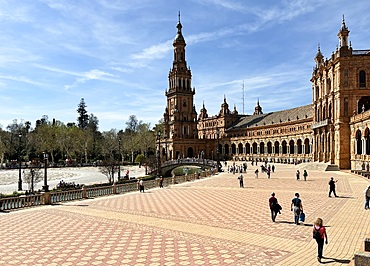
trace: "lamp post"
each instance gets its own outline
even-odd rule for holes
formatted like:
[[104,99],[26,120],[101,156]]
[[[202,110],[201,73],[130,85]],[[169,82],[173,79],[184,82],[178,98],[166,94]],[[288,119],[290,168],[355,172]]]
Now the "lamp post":
[[201,155],[203,162],[203,171],[205,168],[205,163],[204,154],[204,150],[203,152],[202,150]]
[[43,152],[44,162],[44,183],[43,190],[44,192],[48,192],[49,191],[49,187],[47,183],[47,168],[48,158],[48,154],[45,150],[45,152]]
[[118,179],[119,181],[121,177],[120,168],[122,159],[121,158],[121,138],[118,138],[119,148],[119,157],[118,172]]
[[18,154],[18,160],[19,172],[18,187],[18,191],[22,191],[22,184],[21,167],[21,141],[22,135],[23,134],[19,133],[19,137]]
[[219,152],[220,154],[219,149],[219,141],[220,131],[217,127],[216,131],[217,137],[217,169],[219,172],[219,163],[220,165],[219,156]]
[[161,146],[160,145],[161,131],[158,131],[157,135],[158,141],[158,161],[157,174],[160,175],[161,175],[161,167],[160,154],[160,150]]

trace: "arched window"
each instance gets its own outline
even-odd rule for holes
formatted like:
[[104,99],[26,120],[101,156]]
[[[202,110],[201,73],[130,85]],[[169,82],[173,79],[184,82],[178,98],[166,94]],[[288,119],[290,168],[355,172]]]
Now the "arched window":
[[359,86],[362,87],[366,87],[366,72],[362,70],[359,72]]
[[250,154],[250,145],[251,144],[247,143],[245,144],[246,154]]
[[362,153],[362,147],[361,132],[360,130],[357,130],[356,135],[356,154],[361,155]]

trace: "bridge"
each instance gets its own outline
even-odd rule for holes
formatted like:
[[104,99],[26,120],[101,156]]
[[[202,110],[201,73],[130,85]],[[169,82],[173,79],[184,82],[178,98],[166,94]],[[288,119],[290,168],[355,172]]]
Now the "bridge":
[[[161,172],[162,176],[171,176],[171,174],[172,170],[178,167],[183,166],[189,165],[202,167],[206,168],[210,168],[212,167],[216,168],[217,164],[217,162],[213,160],[208,159],[194,158],[183,158],[185,159],[180,159],[167,161],[162,164],[161,167]],[[153,169],[152,174],[157,173],[157,169]]]

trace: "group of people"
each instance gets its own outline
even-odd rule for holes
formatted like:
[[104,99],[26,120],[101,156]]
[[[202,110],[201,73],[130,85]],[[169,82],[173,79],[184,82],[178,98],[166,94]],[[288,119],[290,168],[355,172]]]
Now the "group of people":
[[[324,242],[328,245],[328,238],[325,227],[321,218],[317,218],[315,222],[312,230],[313,236],[317,243],[318,251],[317,259],[321,264],[321,260],[323,257],[323,252]],[[299,193],[295,193],[295,197],[291,200],[291,210],[294,215],[294,222],[296,225],[300,225],[300,221],[304,222],[305,217],[304,216],[302,201],[301,201]],[[273,191],[269,200],[269,205],[271,212],[271,217],[273,222],[275,222],[276,216],[280,212],[282,208],[278,202]],[[370,191],[370,185],[369,188]]]
[[[306,170],[305,169],[303,173],[304,181],[307,181],[307,178],[308,174]],[[296,179],[299,180],[300,180],[300,172],[298,169],[296,172]]]

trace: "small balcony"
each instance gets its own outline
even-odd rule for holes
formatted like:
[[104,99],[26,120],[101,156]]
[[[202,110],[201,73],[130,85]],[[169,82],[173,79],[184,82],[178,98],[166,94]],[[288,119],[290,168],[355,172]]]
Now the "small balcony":
[[312,129],[321,128],[319,127],[329,126],[327,125],[331,124],[331,119],[327,119],[323,120],[319,122],[313,123],[311,126]]

